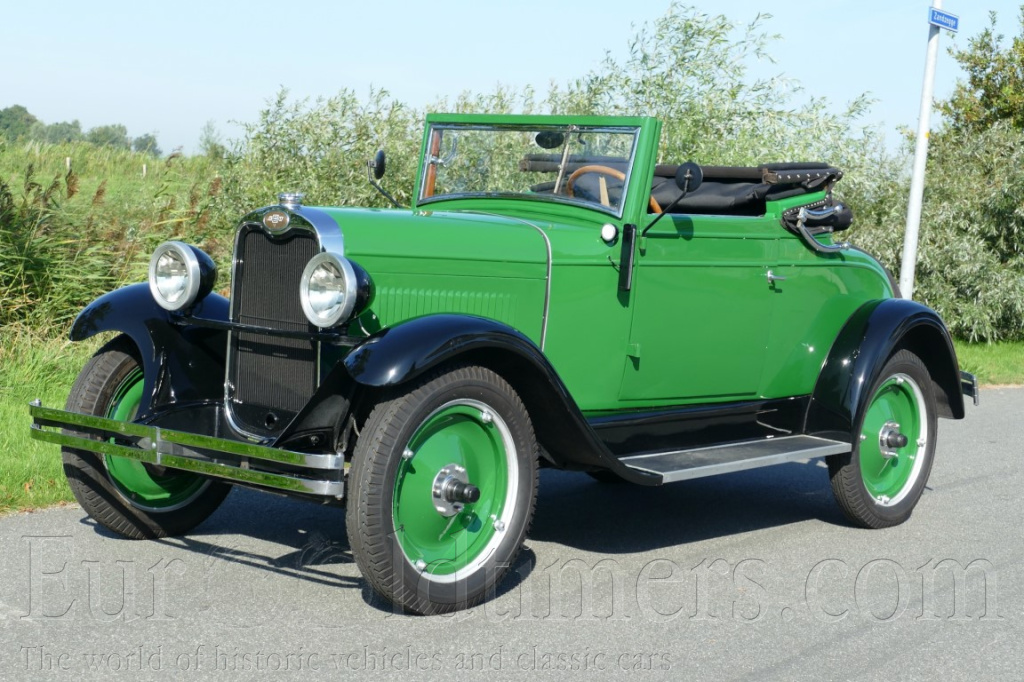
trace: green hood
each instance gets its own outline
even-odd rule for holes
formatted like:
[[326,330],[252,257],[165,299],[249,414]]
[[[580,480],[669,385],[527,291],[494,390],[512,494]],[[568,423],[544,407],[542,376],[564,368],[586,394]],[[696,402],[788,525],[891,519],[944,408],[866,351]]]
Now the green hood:
[[338,224],[344,236],[345,256],[361,265],[373,279],[376,291],[374,301],[364,319],[368,330],[395,325],[405,320],[434,313],[463,313],[495,319],[521,330],[539,343],[542,330],[546,295],[549,252],[545,235],[530,223],[510,218],[463,212],[412,212],[403,210],[347,209],[323,208]]

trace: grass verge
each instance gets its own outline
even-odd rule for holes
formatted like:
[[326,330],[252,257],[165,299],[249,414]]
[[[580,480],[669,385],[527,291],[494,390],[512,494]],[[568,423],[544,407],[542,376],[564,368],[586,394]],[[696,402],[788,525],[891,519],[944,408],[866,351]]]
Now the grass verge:
[[955,346],[961,369],[975,374],[982,386],[1007,385],[1024,385],[1024,342],[971,343],[956,341]]
[[47,338],[24,327],[16,326],[0,330],[0,423],[3,427],[0,431],[0,515],[14,511],[50,506],[74,501],[64,476],[58,447],[31,439],[29,426],[28,403],[39,397],[44,405],[62,407],[78,372],[98,346],[99,342],[72,343],[64,339]]

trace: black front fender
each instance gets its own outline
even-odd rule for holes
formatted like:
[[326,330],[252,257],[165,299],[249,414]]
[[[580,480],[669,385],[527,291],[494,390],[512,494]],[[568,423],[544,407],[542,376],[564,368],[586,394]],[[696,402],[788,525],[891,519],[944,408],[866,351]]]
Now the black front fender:
[[945,325],[937,313],[922,304],[902,299],[887,299],[866,303],[851,316],[837,337],[822,368],[808,409],[805,433],[852,442],[859,418],[870,398],[869,392],[887,360],[899,349],[906,348],[919,356],[927,367],[933,382],[940,416],[957,419],[964,418],[964,406],[959,368],[951,338]]
[[336,421],[340,408],[358,404],[367,396],[378,397],[381,390],[398,387],[445,363],[462,362],[488,367],[504,378],[520,396],[531,418],[538,440],[556,466],[579,469],[607,468],[633,483],[658,484],[654,477],[623,465],[607,448],[587,422],[560,377],[537,345],[519,331],[492,319],[456,314],[440,314],[416,318],[374,334],[354,349],[333,369],[309,404],[282,436],[282,442],[301,433],[327,428],[331,414]]
[[379,387],[398,385],[413,379],[434,367],[456,357],[482,349],[515,354],[535,365],[547,367],[554,373],[542,352],[529,338],[511,327],[490,319],[466,315],[441,314],[416,318],[377,333],[346,356],[344,364],[350,375],[357,383],[368,386]]
[[[177,403],[210,401],[223,398],[224,362],[226,347],[226,331],[187,326],[187,318],[166,311],[155,302],[147,284],[133,284],[106,294],[89,304],[76,318],[71,328],[70,337],[72,341],[82,341],[103,332],[117,332],[127,335],[137,347],[145,376],[145,387],[137,418],[142,421],[160,407]],[[211,293],[192,307],[191,313],[198,317],[226,322],[229,314],[228,299]]]

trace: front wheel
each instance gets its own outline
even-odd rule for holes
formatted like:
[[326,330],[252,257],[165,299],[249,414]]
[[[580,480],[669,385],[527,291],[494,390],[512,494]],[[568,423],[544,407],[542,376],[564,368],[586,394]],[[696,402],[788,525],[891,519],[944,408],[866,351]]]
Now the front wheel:
[[486,598],[508,570],[522,546],[535,506],[537,479],[537,446],[528,414],[513,388],[492,370],[475,366],[462,366],[435,373],[392,395],[375,407],[363,427],[354,454],[349,480],[350,497],[347,510],[347,534],[358,566],[373,589],[397,606],[412,613],[433,614],[468,608]]
[[[121,457],[65,448],[62,452],[63,467],[73,494],[84,510],[95,520],[112,531],[132,539],[154,538],[184,534],[206,519],[220,504],[230,490],[230,485],[194,473],[160,467]],[[143,393],[144,375],[133,342],[120,335],[96,352],[80,373],[65,404],[68,411],[126,421],[134,419]]]
[[936,437],[936,415],[934,391],[928,371],[916,354],[902,349],[888,361],[871,389],[871,397],[860,420],[852,453],[827,457],[833,491],[842,510],[849,520],[862,527],[879,528],[896,525],[908,519],[922,494],[932,467]]

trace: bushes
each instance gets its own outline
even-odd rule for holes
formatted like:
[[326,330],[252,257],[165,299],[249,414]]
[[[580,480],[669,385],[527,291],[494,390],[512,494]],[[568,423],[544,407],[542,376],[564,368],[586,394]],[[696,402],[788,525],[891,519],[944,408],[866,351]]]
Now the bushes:
[[[207,130],[208,155],[157,161],[146,155],[79,144],[21,146],[0,142],[0,325],[21,321],[57,329],[96,295],[126,282],[143,280],[149,254],[159,242],[173,237],[199,245],[223,266],[228,263],[234,225],[246,211],[274,202],[279,191],[304,191],[307,204],[389,206],[366,180],[366,162],[379,147],[388,150],[386,188],[407,204],[414,186],[423,114],[374,89],[365,99],[348,90],[318,101],[292,101],[282,89],[243,131],[241,138],[222,147]],[[426,108],[431,111],[654,115],[665,123],[660,153],[663,160],[745,165],[784,160],[826,161],[846,171],[836,193],[855,209],[856,221],[849,238],[876,254],[895,274],[899,269],[909,181],[908,151],[887,152],[878,131],[859,123],[870,102],[859,96],[841,113],[831,113],[825,101],[801,98],[799,86],[783,78],[751,80],[746,69],[751,60],[765,57],[774,38],[764,31],[765,15],[744,26],[673,3],[666,15],[633,31],[625,59],[607,58],[599,68],[565,85],[552,85],[542,98],[531,89],[498,88],[486,94],[468,92]],[[1024,174],[1024,139],[1019,129],[998,125],[970,136],[934,135],[929,166],[916,296],[939,311],[957,336],[973,340],[1024,339]]]
[[367,181],[366,163],[379,148],[386,148],[388,155],[388,185],[399,202],[408,203],[415,177],[421,130],[421,114],[390,98],[386,91],[373,90],[365,103],[347,89],[333,97],[316,101],[311,107],[307,101],[289,101],[287,91],[282,89],[259,115],[257,122],[243,125],[243,136],[225,156],[224,174],[225,180],[224,192],[217,202],[218,214],[225,220],[235,220],[246,210],[273,203],[280,192],[300,191],[306,194],[305,204],[318,205],[391,206]]
[[127,150],[98,149],[84,143],[64,145],[10,145],[0,149],[0,327],[22,323],[59,334],[82,307],[101,294],[129,282],[144,279],[146,263],[153,248],[164,239],[177,238],[200,244],[210,252],[225,258],[230,248],[233,224],[220,231],[211,229],[209,208],[221,185],[209,160],[174,157],[162,162]]

